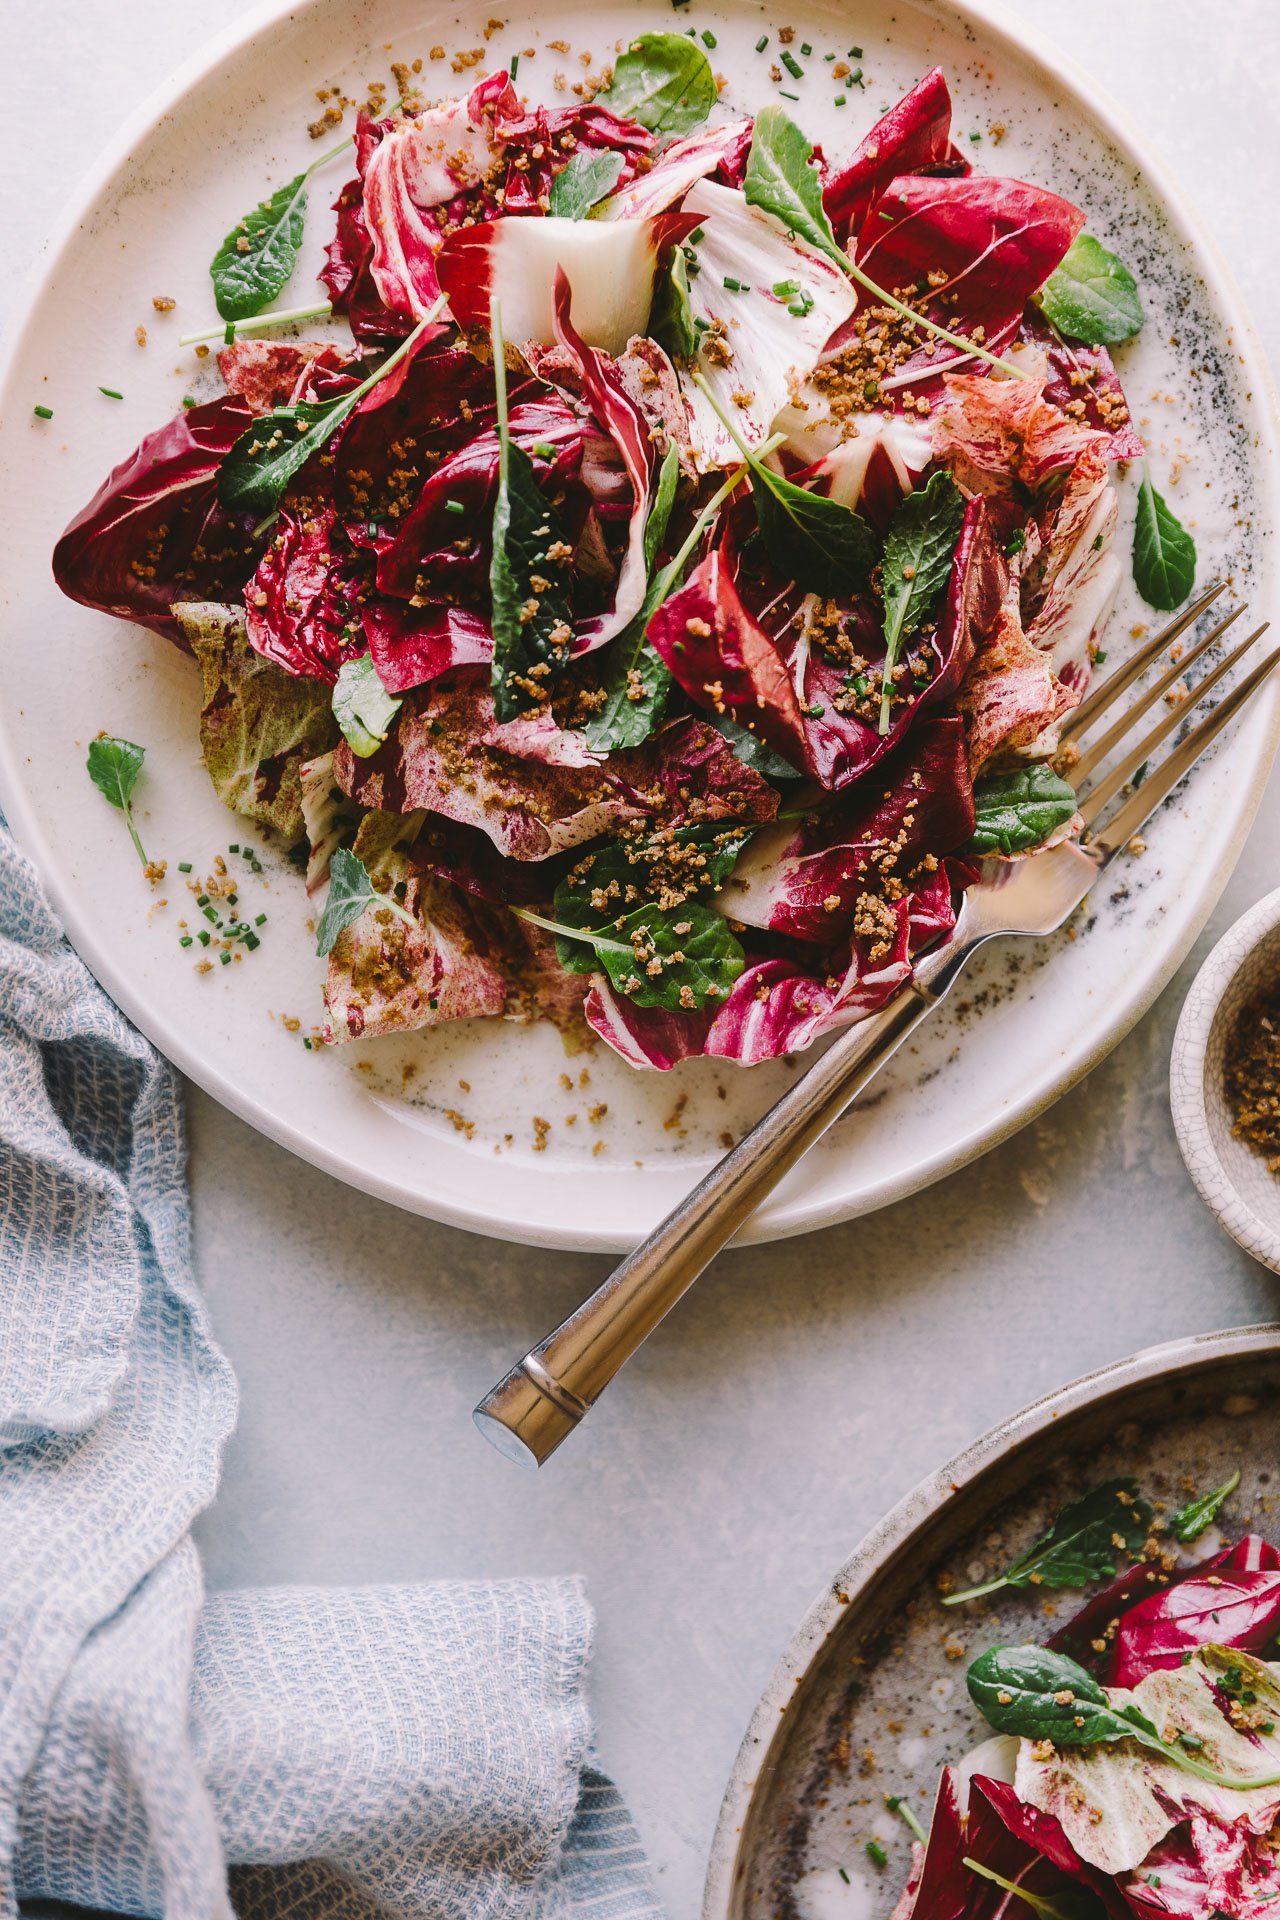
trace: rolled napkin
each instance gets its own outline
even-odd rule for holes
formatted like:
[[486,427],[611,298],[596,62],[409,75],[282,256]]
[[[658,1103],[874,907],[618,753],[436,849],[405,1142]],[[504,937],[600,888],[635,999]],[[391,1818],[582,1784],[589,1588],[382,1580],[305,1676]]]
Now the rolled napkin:
[[176,1076],[106,998],[63,938],[32,868],[0,825],[0,1915],[31,1899],[174,1920],[373,1920],[380,1914],[506,1920],[660,1920],[649,1874],[630,1816],[592,1757],[584,1680],[591,1645],[591,1613],[576,1580],[529,1580],[355,1589],[277,1589],[205,1596],[189,1525],[213,1494],[236,1407],[235,1378],[213,1339],[191,1269],[182,1116]]

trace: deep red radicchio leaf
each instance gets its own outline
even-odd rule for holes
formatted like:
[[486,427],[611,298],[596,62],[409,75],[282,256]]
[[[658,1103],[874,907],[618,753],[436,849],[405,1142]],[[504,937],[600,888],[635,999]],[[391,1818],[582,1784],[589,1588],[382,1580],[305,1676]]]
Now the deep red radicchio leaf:
[[[1126,1904],[1111,1876],[1080,1858],[1055,1817],[1023,1804],[1010,1784],[978,1775],[971,1782],[966,1825],[966,1850],[971,1857],[1028,1890],[1048,1897],[1063,1890],[1064,1879],[1089,1889],[1118,1920],[1127,1920]],[[977,1884],[967,1910],[968,1920],[991,1920],[1007,1914],[1007,1891],[979,1876],[969,1875]]]
[[859,231],[882,194],[897,177],[917,173],[968,175],[969,165],[950,139],[952,103],[941,67],[931,70],[892,108],[878,120],[849,160],[829,176],[823,188],[823,204],[840,244]]
[[[940,857],[966,844],[974,829],[974,807],[963,721],[952,715],[921,720],[895,756],[877,774],[846,792],[833,804],[793,826],[778,827],[752,844],[741,857],[722,894],[725,910],[748,925],[826,948],[850,933],[861,894],[882,894],[886,879],[903,885],[922,860],[929,863],[922,883],[931,888]],[[931,923],[942,911],[932,890],[923,922]]]
[[401,601],[371,596],[361,607],[362,631],[378,676],[387,692],[396,696],[432,682],[453,667],[490,664],[493,652],[492,628],[485,617],[468,609],[439,603],[419,610]]
[[[1180,1665],[1183,1654],[1208,1642],[1262,1654],[1280,1633],[1280,1553],[1261,1537],[1250,1535],[1199,1564],[1169,1571],[1143,1563],[1118,1576],[1052,1637],[1050,1647],[1067,1652],[1099,1674],[1107,1685],[1132,1687],[1148,1673]],[[1106,1640],[1105,1652],[1093,1647],[1094,1640]]]
[[[469,599],[474,606],[488,610],[492,515],[498,480],[500,451],[497,430],[489,429],[475,436],[436,466],[391,544],[378,555],[377,580],[380,591],[407,599],[433,596]],[[557,492],[577,477],[582,461],[583,427],[571,409],[555,395],[514,406],[509,415],[510,439],[530,455],[539,484]]]
[[63,592],[83,605],[144,625],[183,645],[182,634],[169,609],[178,601],[234,599],[253,570],[257,551],[251,539],[253,516],[227,514],[217,500],[217,471],[222,460],[253,419],[249,408],[240,398],[226,397],[187,410],[149,435],[107,478],[87,505],[70,522],[53,551],[53,574]]
[[[1083,214],[1066,200],[1041,188],[1010,179],[903,176],[895,180],[866,219],[857,240],[855,260],[874,281],[892,291],[915,287],[919,309],[952,331],[968,337],[979,327],[987,351],[998,352],[1016,336],[1027,301],[1059,264],[1083,224]],[[919,399],[937,391],[943,372],[972,364],[972,360],[930,340],[910,355],[881,385],[886,394],[909,388]],[[860,290],[859,311],[876,304],[873,297]],[[929,285],[928,276],[945,272],[945,281]],[[857,315],[841,333],[853,335]]]
[[[467,446],[495,422],[496,404],[492,372],[466,350],[453,348],[440,351],[414,352],[393,375],[373,388],[349,419],[338,437],[334,465],[334,491],[344,516],[348,539],[381,553],[389,549],[427,481],[443,459]],[[512,379],[508,394],[513,407],[529,389],[529,382]]]
[[505,70],[486,77],[467,96],[397,120],[361,121],[356,145],[363,192],[357,221],[355,201],[348,198],[339,252],[331,251],[326,281],[346,301],[360,288],[366,270],[388,313],[408,321],[422,316],[438,296],[437,259],[445,236],[463,221],[484,222],[495,216],[544,214],[552,178],[576,151],[612,150],[624,154],[623,184],[633,177],[637,158],[652,149],[653,135],[595,104],[556,110],[523,108]]
[[360,578],[360,558],[348,548],[332,506],[282,511],[257,571],[245,591],[246,627],[251,646],[291,674],[313,677],[333,684],[344,659],[358,656],[364,648],[359,595],[368,587]]
[[[681,590],[660,609],[649,625],[649,641],[693,701],[716,711],[725,711],[830,791],[838,791],[862,777],[895,748],[918,718],[955,692],[998,617],[1005,567],[992,540],[982,500],[968,502],[936,633],[920,644],[934,665],[928,684],[896,709],[889,733],[880,735],[876,720],[842,711],[848,667],[829,658],[803,631],[802,595],[780,587],[776,579],[748,580],[728,538],[699,565]],[[849,603],[847,629],[874,679],[884,643],[872,602]],[[759,621],[746,601],[762,606]]]

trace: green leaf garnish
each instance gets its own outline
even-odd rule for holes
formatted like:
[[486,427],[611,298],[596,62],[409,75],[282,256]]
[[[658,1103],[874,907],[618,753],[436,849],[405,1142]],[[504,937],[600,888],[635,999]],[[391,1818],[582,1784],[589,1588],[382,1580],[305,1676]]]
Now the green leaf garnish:
[[1144,462],[1137,505],[1132,559],[1133,577],[1142,597],[1157,610],[1173,611],[1188,598],[1194,583],[1196,564],[1196,544],[1152,484],[1148,463]]
[[759,527],[772,564],[807,591],[834,596],[848,595],[864,585],[880,554],[880,541],[862,516],[827,496],[801,487],[766,465],[760,448],[752,450],[719,404],[706,377],[697,373],[694,379],[742,455],[748,469]]
[[1037,1741],[1048,1740],[1058,1748],[1087,1747],[1130,1739],[1208,1783],[1239,1792],[1280,1783],[1280,1775],[1243,1779],[1228,1776],[1195,1760],[1183,1745],[1163,1739],[1152,1722],[1136,1705],[1117,1707],[1097,1680],[1070,1657],[1038,1645],[993,1648],[975,1660],[968,1671],[968,1689],[975,1704],[996,1731]]
[[1190,1501],[1172,1516],[1170,1527],[1176,1539],[1184,1545],[1193,1541],[1212,1523],[1225,1500],[1233,1493],[1240,1483],[1241,1475],[1238,1467],[1226,1483],[1210,1492]]
[[1084,232],[1078,236],[1037,297],[1044,313],[1061,334],[1092,346],[1117,344],[1135,335],[1143,326],[1144,312],[1134,276],[1118,257],[1103,247],[1094,237]]
[[743,189],[746,200],[779,220],[788,230],[831,259],[878,302],[961,351],[1017,377],[1025,377],[1026,370],[996,356],[972,340],[951,331],[902,302],[896,296],[876,283],[839,247],[822,203],[820,179],[815,169],[812,144],[781,107],[769,105],[756,116]]
[[669,265],[658,275],[650,318],[650,333],[673,358],[693,358],[698,351],[699,332],[694,319],[690,298],[687,254],[681,245],[673,249]]
[[351,391],[326,402],[301,401],[293,405],[276,408],[256,419],[233,444],[218,470],[218,496],[225,508],[262,517],[274,512],[290,479],[324,446],[358,403],[406,357],[424,330],[433,323],[446,304],[443,294],[430,311],[373,374]]
[[941,470],[932,475],[926,486],[907,495],[895,512],[885,541],[882,571],[884,610],[885,657],[879,730],[882,735],[889,731],[893,668],[897,665],[904,643],[927,620],[947,584],[965,510],[965,498],[949,473]]
[[370,652],[366,652],[357,658],[344,662],[339,670],[332,697],[332,712],[354,753],[363,758],[371,757],[384,743],[391,725],[402,705],[402,700],[388,693],[380,680]]
[[[649,580],[642,606],[609,646],[601,686],[606,696],[603,706],[590,718],[585,730],[589,744],[602,751],[638,745],[648,738],[663,716],[674,682],[669,670],[646,639],[648,624],[673,587],[666,568]],[[645,527],[644,544],[646,565],[651,572],[668,525],[679,479],[679,453],[673,441],[663,459]]]
[[706,717],[710,724],[725,737],[738,759],[770,781],[796,780],[804,776],[750,729],[741,725],[727,713],[721,714],[711,712]]
[[714,75],[702,49],[686,36],[669,33],[642,33],[617,60],[610,86],[595,98],[621,119],[634,121],[654,133],[672,137],[690,132],[706,119],[718,96]]
[[576,220],[585,219],[597,204],[613,191],[624,164],[624,156],[617,151],[603,150],[594,153],[579,149],[553,179],[550,190],[548,212],[554,216]]
[[317,956],[329,955],[341,932],[372,907],[389,909],[415,934],[422,930],[413,915],[392,896],[375,888],[364,863],[348,848],[340,848],[333,854],[330,866],[330,886],[325,908],[317,927]]
[[560,520],[550,500],[538,490],[532,458],[509,438],[505,352],[499,305],[494,301],[491,317],[499,444],[499,475],[493,516],[490,579],[494,646],[491,679],[497,718],[503,722],[545,702],[538,695],[550,677],[568,664],[572,621],[563,559],[550,558],[549,550],[563,539]]
[[131,800],[145,758],[145,748],[122,738],[103,735],[91,741],[85,764],[93,783],[111,804],[123,813],[133,845],[144,868],[150,865],[134,822]]
[[274,190],[267,199],[256,204],[226,236],[209,266],[218,311],[226,321],[243,320],[260,312],[281,290],[293,274],[303,237],[307,202],[307,183],[314,172],[353,144],[349,138],[321,156],[293,178]]
[[943,1597],[943,1605],[954,1606],[1008,1587],[1021,1588],[1034,1584],[1050,1588],[1078,1588],[1116,1574],[1118,1554],[1138,1558],[1150,1526],[1151,1508],[1139,1495],[1138,1484],[1131,1476],[1106,1481],[1057,1512],[1048,1529],[1006,1572],[976,1587]]
[[1044,762],[1010,772],[982,776],[974,785],[975,829],[967,850],[980,857],[995,853],[1013,855],[1044,843],[1056,829],[1072,818],[1078,805],[1074,789]]

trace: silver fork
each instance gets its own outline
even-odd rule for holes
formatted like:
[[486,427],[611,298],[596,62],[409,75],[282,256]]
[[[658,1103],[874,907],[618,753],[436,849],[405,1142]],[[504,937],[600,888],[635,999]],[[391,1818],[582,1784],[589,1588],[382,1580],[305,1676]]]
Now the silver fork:
[[951,939],[919,960],[912,979],[881,1010],[846,1030],[567,1320],[529,1352],[477,1406],[473,1416],[481,1432],[507,1457],[540,1466],[578,1423],[617,1372],[803,1154],[833,1124],[897,1049],[946,996],[975,951],[1003,935],[1045,936],[1058,928],[1280,662],[1280,647],[1268,654],[1144,777],[1149,759],[1243,658],[1269,625],[1259,625],[1138,739],[1134,724],[1161,701],[1245,612],[1243,606],[1224,618],[1103,729],[1097,725],[1137,680],[1223,592],[1221,584],[1207,591],[1094,690],[1062,727],[1057,767],[1077,789],[1084,824],[1078,838],[1022,860],[986,860],[980,881],[966,892]]

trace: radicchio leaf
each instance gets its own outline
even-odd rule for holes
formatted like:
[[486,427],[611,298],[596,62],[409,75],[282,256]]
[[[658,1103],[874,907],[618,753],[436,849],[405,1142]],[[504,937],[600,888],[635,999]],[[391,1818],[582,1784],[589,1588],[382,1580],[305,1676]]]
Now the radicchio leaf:
[[62,591],[81,604],[148,627],[179,642],[181,630],[171,611],[175,600],[230,600],[253,571],[257,550],[251,538],[252,516],[224,512],[217,500],[218,467],[253,418],[245,402],[230,396],[186,410],[147,437],[110,475],[60,537],[53,554],[53,574]]
[[376,812],[362,821],[353,850],[381,891],[403,888],[402,905],[419,924],[416,933],[385,908],[366,911],[337,937],[330,954],[324,998],[328,1015],[325,1037],[331,1043],[431,1027],[456,1019],[501,1014],[506,998],[506,977],[474,915],[449,885],[414,870],[402,845],[415,829],[415,823]]
[[283,510],[245,597],[247,634],[256,651],[291,674],[310,676],[332,686],[342,662],[363,650],[359,599],[361,558],[348,548],[332,506],[315,509]]
[[288,675],[249,646],[242,610],[210,603],[180,603],[172,610],[187,643],[201,667],[203,686],[200,728],[202,758],[216,792],[230,809],[278,832],[290,845],[303,836],[301,769],[304,762],[324,753],[338,737],[325,684]]
[[968,164],[950,141],[952,103],[942,70],[934,67],[900,101],[879,119],[847,163],[830,175],[822,189],[822,202],[838,240],[843,244],[849,234],[860,232],[869,213],[896,177],[920,172],[968,174]]
[[355,356],[332,342],[287,342],[239,338],[218,353],[218,369],[229,392],[243,399],[254,415],[260,415],[303,398],[316,398],[314,381],[319,374],[346,374]]

